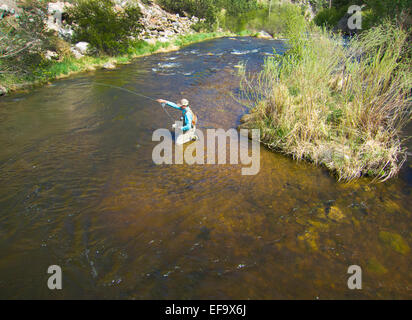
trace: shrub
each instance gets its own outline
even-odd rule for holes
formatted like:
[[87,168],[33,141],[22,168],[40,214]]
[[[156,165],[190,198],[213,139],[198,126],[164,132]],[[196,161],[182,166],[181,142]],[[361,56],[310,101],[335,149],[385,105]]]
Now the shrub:
[[384,19],[388,17],[398,18],[405,12],[411,13],[412,4],[412,0],[398,0],[392,1],[370,0],[365,0],[367,7],[373,10],[375,16],[379,19]]
[[317,14],[314,19],[314,23],[319,26],[326,27],[330,29],[334,28],[338,23],[341,18],[347,13],[348,6],[342,6],[344,7],[336,8],[337,7],[325,8],[321,9]]
[[[359,5],[363,4],[367,5],[362,9],[363,23],[363,30],[366,30],[374,26],[381,24],[383,20],[388,18],[401,23],[405,24],[405,27],[410,27],[410,19],[412,4],[412,0],[399,0],[393,1],[371,0],[365,0],[358,3]],[[324,26],[330,28],[332,28],[336,26],[340,18],[344,16],[347,11],[347,9],[350,5],[357,4],[349,0],[334,0],[331,8],[324,8],[319,11],[315,17],[314,22],[319,26]]]
[[68,9],[69,18],[74,26],[74,41],[86,41],[100,53],[114,55],[125,51],[129,45],[130,37],[137,36],[141,29],[141,25],[139,21],[141,14],[139,7],[135,6],[127,6],[123,11],[116,12],[113,0],[77,0],[72,8]]
[[67,42],[59,37],[55,35],[54,35],[49,38],[49,44],[48,49],[52,51],[57,52],[60,57],[62,58],[71,56],[70,43]]

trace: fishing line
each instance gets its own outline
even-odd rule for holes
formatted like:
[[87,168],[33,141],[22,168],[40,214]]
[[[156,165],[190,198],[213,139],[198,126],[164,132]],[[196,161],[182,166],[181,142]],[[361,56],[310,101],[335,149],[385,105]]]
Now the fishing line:
[[[157,101],[157,100],[153,98],[142,94],[128,89],[117,86],[96,82],[92,82],[94,83],[81,83],[78,85],[87,84],[94,84],[109,87],[121,90],[135,95],[140,96],[147,99],[158,102]],[[170,119],[174,122],[174,120],[173,118],[165,108],[164,104],[163,103],[161,104],[163,111],[168,115]]]
[[165,106],[165,105],[163,102],[161,105],[166,114],[167,114],[172,121],[173,123],[175,121],[166,109]]
[[157,100],[155,99],[150,97],[134,91],[129,90],[125,88],[120,87],[108,84],[101,83],[95,82],[91,83],[99,85],[113,88],[125,91],[126,92],[134,94],[150,100],[155,101]]

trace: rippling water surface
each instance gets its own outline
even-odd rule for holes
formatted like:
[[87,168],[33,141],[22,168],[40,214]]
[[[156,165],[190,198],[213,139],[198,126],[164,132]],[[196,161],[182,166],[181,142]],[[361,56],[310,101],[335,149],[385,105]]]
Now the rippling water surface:
[[[412,298],[412,257],[411,185],[412,177],[411,162],[407,162],[398,178],[383,184],[371,184],[368,179],[349,184],[338,183],[326,170],[261,149],[261,172],[255,176],[241,176],[240,166],[226,165],[219,166],[155,165],[152,160],[152,150],[157,143],[151,139],[154,129],[171,127],[170,120],[157,103],[98,83],[118,86],[154,97],[176,101],[182,97],[188,98],[200,121],[200,128],[235,128],[246,109],[230,97],[239,92],[235,66],[244,60],[251,71],[257,70],[267,55],[285,50],[282,42],[243,38],[236,39],[224,38],[189,46],[179,51],[140,58],[113,71],[102,70],[57,81],[51,85],[1,99],[0,106],[0,298],[81,298],[169,299],[260,299],[297,298],[309,299],[354,298]],[[63,290],[55,293],[47,289],[47,267],[56,264],[63,269]],[[352,291],[347,288],[347,267],[354,263],[363,268],[363,291]],[[179,118],[179,112],[169,111],[174,117]]]

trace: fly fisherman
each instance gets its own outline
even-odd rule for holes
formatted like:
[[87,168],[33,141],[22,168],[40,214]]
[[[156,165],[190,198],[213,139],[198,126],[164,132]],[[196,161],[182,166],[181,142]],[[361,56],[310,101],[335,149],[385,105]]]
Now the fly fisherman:
[[[185,133],[189,130],[195,127],[196,121],[196,117],[192,111],[189,106],[189,101],[186,99],[182,99],[179,104],[176,104],[167,100],[159,99],[156,101],[162,104],[166,105],[178,110],[181,110],[183,115],[182,120],[184,121],[183,125],[180,129]],[[173,127],[175,128],[175,124]]]

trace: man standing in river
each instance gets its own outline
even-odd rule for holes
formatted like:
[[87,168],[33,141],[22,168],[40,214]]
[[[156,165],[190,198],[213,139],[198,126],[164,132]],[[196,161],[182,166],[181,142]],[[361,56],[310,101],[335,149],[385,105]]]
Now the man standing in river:
[[[179,105],[169,101],[161,99],[158,99],[157,102],[171,107],[175,109],[180,110],[182,111],[183,117],[184,122],[182,127],[179,129],[181,129],[183,133],[187,133],[187,131],[193,128],[195,128],[196,121],[196,117],[193,113],[189,106],[189,102],[186,98],[181,100]],[[175,124],[174,127],[175,129]]]

